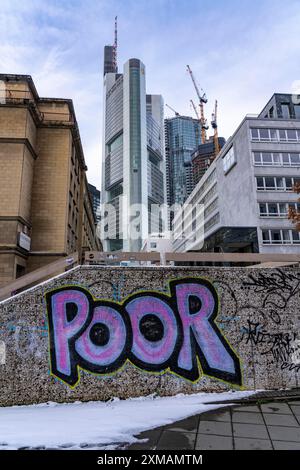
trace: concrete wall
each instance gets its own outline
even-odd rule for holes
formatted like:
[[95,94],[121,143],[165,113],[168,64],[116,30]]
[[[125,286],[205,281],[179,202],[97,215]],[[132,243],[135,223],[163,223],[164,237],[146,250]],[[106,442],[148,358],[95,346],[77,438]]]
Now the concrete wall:
[[169,395],[202,391],[222,391],[232,389],[279,389],[299,386],[300,359],[299,315],[300,295],[300,269],[286,268],[280,270],[245,268],[175,268],[169,267],[125,268],[84,266],[76,268],[63,275],[0,304],[0,404],[5,405],[52,401],[103,400],[116,396],[123,398],[150,394]]

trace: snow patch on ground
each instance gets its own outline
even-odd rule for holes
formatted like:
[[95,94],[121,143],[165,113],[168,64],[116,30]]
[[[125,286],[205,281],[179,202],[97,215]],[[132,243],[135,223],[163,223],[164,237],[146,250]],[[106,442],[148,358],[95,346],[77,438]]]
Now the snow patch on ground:
[[83,449],[100,448],[111,449],[115,448],[121,443],[130,443],[138,441],[134,436],[138,433],[177,421],[193,415],[225,406],[224,404],[205,404],[214,401],[228,401],[227,406],[233,400],[247,397],[255,393],[251,391],[220,393],[201,393],[189,395],[180,394],[172,397],[143,397],[124,400],[114,399],[108,402],[93,402],[83,403],[79,402],[64,404],[50,403],[34,405],[6,407],[0,408],[0,449],[4,450],[28,447]]

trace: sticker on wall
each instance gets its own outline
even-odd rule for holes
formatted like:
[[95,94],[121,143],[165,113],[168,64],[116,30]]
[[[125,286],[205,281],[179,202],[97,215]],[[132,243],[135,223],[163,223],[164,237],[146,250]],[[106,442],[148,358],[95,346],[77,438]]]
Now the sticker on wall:
[[183,278],[169,281],[169,294],[153,291],[138,292],[127,297],[122,303],[106,300],[94,299],[88,291],[80,287],[72,286],[61,287],[46,294],[49,328],[51,372],[55,376],[71,386],[75,386],[80,378],[80,369],[104,376],[120,370],[127,360],[143,371],[161,373],[168,371],[192,382],[198,381],[202,374],[241,386],[241,369],[239,359],[215,322],[219,307],[219,300],[215,289],[209,281],[199,278]]

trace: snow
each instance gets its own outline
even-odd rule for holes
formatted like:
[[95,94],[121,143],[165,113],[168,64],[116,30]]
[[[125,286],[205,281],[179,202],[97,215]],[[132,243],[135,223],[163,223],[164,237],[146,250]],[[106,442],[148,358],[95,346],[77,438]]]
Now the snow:
[[[115,448],[121,443],[130,443],[138,441],[134,436],[140,432],[171,423],[199,413],[219,408],[230,404],[230,400],[234,400],[247,397],[256,392],[249,391],[219,393],[201,393],[189,395],[182,394],[171,397],[157,397],[149,396],[124,400],[114,399],[108,402],[98,402],[58,404],[53,402],[36,405],[5,407],[0,408],[0,449],[5,450],[17,449],[24,447],[69,448],[75,449],[90,448],[100,448],[111,449]],[[213,401],[224,402],[228,403],[206,404]]]

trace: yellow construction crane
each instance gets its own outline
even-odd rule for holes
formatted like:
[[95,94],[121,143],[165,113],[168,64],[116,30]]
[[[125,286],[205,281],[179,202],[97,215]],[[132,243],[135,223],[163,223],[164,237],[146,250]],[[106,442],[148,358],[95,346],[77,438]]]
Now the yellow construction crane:
[[180,114],[170,106],[167,104],[164,105],[174,112],[176,117],[180,116]]
[[218,133],[217,116],[217,111],[218,103],[216,99],[215,101],[215,106],[214,111],[212,114],[212,118],[211,125],[214,130],[214,143],[215,151],[215,155],[216,157],[220,150],[220,149],[218,137]]
[[206,95],[203,91],[202,96],[197,85],[192,71],[188,64],[187,66],[187,71],[188,71],[190,75],[195,89],[199,100],[200,113],[201,133],[201,142],[204,143],[207,141],[207,134],[206,132],[208,128],[207,121],[205,118],[204,111],[204,104],[206,104],[208,100],[207,99]]

